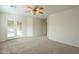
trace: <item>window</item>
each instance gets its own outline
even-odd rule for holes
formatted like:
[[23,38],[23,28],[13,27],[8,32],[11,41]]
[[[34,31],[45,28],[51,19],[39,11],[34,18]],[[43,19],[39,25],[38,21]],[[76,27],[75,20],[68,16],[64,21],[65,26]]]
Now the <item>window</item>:
[[14,37],[16,32],[15,27],[14,21],[8,21],[8,37]]
[[22,23],[21,22],[8,20],[8,37],[13,37],[22,36]]

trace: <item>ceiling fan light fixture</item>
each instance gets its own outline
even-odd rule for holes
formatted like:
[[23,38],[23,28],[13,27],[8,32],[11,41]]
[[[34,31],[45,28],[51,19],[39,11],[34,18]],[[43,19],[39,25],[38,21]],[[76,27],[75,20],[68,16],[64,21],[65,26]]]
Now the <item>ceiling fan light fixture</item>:
[[34,15],[44,14],[44,8],[39,6],[27,6],[27,8],[28,8],[32,11],[29,11],[33,14],[31,15]]

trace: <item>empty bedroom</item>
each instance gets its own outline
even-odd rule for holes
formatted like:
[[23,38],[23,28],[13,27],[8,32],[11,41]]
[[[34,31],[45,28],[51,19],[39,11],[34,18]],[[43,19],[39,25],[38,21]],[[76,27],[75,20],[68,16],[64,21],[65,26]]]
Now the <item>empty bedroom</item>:
[[0,5],[0,54],[79,54],[79,5]]

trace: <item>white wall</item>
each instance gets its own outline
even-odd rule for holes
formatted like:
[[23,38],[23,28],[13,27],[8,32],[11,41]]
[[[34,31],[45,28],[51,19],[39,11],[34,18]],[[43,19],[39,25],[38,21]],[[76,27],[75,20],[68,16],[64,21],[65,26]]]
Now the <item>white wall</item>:
[[64,11],[54,14],[53,14],[49,16],[48,15],[47,25],[48,23],[47,28],[48,26],[47,30],[47,33],[48,39],[53,40],[67,44],[72,45],[78,47],[79,47],[79,6],[78,8],[74,8],[69,10]]
[[39,18],[33,17],[33,36],[42,36],[43,32],[43,28],[42,23],[43,25],[43,20]]
[[43,19],[38,17],[33,17],[33,36],[41,36],[46,35],[47,29],[47,25],[46,27],[47,23],[46,25],[46,20]]
[[7,25],[7,21],[6,16],[0,13],[0,42],[3,41],[7,40],[7,35],[6,37],[7,33],[7,27],[6,29]]
[[43,21],[43,35],[47,35],[47,19],[46,19],[44,20]]
[[24,17],[26,18],[22,20],[22,22],[23,34],[25,37],[32,37],[33,35],[33,19],[32,18],[34,17],[30,16],[26,16],[28,17]]

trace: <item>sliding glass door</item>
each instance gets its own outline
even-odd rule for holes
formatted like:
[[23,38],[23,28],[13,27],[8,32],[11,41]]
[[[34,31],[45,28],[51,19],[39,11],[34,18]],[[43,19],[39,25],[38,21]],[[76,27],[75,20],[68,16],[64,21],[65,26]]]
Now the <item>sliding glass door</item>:
[[18,21],[16,21],[8,20],[8,38],[12,38],[21,37],[22,35],[22,23]]

